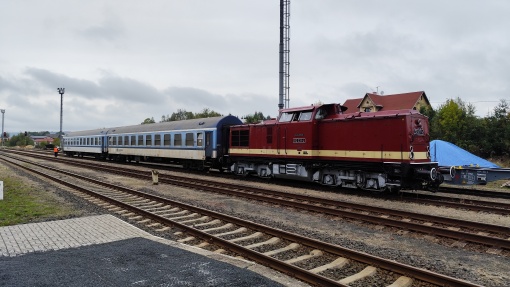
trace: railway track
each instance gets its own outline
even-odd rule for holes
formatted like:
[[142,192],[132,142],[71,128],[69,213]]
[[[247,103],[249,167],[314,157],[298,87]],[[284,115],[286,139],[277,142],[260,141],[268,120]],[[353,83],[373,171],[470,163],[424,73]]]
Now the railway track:
[[[484,196],[488,194],[488,198],[498,198],[505,199],[510,198],[510,193],[491,191],[469,189],[457,188],[442,188],[441,191],[446,192],[452,189],[452,194],[463,195],[469,195],[481,198],[479,199],[472,199],[453,197],[450,195],[444,195],[419,193],[408,191],[403,191],[396,195],[368,194],[357,191],[347,190],[340,190],[345,194],[351,194],[359,196],[364,196],[387,199],[412,203],[423,204],[435,206],[440,206],[458,209],[468,210],[505,215],[510,215],[510,203],[504,202],[499,202],[483,200]],[[23,154],[30,154],[42,158],[48,157],[49,152],[32,152],[22,151],[24,152],[10,150],[9,152]],[[151,169],[157,168],[168,169],[169,167],[165,165],[138,163],[138,167],[142,166]],[[313,185],[314,190],[318,188],[327,192],[331,192],[331,188],[321,188],[321,186]],[[76,161],[72,159],[55,159],[61,161],[67,160]],[[40,155],[45,153],[45,157]],[[176,168],[170,168],[171,171]],[[178,170],[183,171],[180,167]]]
[[[395,228],[399,230],[411,231],[449,239],[444,245],[460,247],[474,247],[478,251],[482,250],[491,253],[510,256],[510,227],[494,225],[403,211],[322,198],[263,189],[231,184],[216,182],[195,178],[193,179],[161,174],[159,180],[163,183],[189,188],[230,195],[279,205],[320,214],[368,223],[382,228],[386,227]],[[79,161],[72,161],[72,163],[81,167],[117,174],[124,176],[150,180],[150,174],[141,174],[139,170],[131,171],[105,165],[86,163]],[[70,164],[69,161],[62,162]]]
[[[291,275],[312,285],[329,286],[347,286],[351,284],[358,286],[410,286],[414,280],[421,286],[429,284],[440,286],[479,286],[472,283],[367,254],[248,221],[142,192],[110,184],[54,168],[33,163],[37,168],[28,167],[25,160],[23,164],[16,163],[19,159],[8,159],[0,157],[10,164],[47,178],[79,192],[79,196],[127,219],[133,220],[152,228],[158,232],[169,232],[172,226],[181,230],[181,242],[201,247],[219,246],[218,251],[225,250]],[[58,173],[58,177],[42,171],[41,169]]]

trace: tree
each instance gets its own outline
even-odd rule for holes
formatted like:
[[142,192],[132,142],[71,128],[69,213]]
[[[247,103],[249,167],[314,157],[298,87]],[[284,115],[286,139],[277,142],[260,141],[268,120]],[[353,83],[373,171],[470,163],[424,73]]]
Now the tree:
[[7,143],[8,146],[19,146],[34,145],[34,141],[27,135],[26,137],[23,132],[18,134],[19,135],[13,136],[10,139]]
[[262,112],[259,112],[255,111],[254,115],[250,114],[243,117],[244,118],[246,123],[258,123],[264,120],[268,120],[272,118],[269,116],[265,117]]
[[186,120],[200,118],[206,118],[213,117],[222,116],[221,114],[209,109],[210,108],[204,108],[201,112],[197,113],[189,112],[184,109],[179,109],[175,112],[170,115],[163,115],[160,122],[168,122],[173,121]]
[[450,99],[444,104],[440,106],[437,112],[428,112],[432,117],[430,121],[431,133],[431,139],[441,139],[453,143],[462,148],[474,153],[480,153],[480,144],[481,138],[479,134],[481,131],[482,125],[482,121],[475,116],[475,107],[471,104],[466,104],[459,98],[454,100]]
[[153,117],[149,118],[147,118],[140,124],[148,124],[155,123],[155,121]]
[[508,155],[510,148],[510,108],[508,102],[505,100],[501,100],[499,104],[494,109],[493,115],[489,116],[484,119],[484,126],[485,136],[483,154],[485,156],[497,156]]
[[214,111],[209,109],[210,108],[205,108],[199,113],[195,113],[194,118],[204,118],[215,117],[222,116],[222,115]]
[[194,114],[183,109],[178,109],[177,112],[172,113],[172,114],[169,121],[175,121],[192,119],[194,118]]

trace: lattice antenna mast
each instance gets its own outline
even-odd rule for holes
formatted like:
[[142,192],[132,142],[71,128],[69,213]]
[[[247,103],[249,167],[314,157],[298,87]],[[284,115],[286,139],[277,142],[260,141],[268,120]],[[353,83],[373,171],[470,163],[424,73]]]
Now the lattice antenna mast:
[[280,52],[279,61],[279,103],[278,105],[279,109],[288,108],[290,99],[289,75],[290,64],[289,59],[290,45],[289,47],[290,39],[290,0],[280,0],[280,35],[279,54]]

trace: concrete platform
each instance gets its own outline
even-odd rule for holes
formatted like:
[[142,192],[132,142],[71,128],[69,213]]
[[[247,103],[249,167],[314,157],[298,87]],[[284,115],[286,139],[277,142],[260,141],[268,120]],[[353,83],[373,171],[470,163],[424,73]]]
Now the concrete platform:
[[301,282],[288,277],[280,273],[252,262],[217,254],[154,236],[111,215],[99,215],[65,220],[0,227],[0,286],[189,286],[309,286]]

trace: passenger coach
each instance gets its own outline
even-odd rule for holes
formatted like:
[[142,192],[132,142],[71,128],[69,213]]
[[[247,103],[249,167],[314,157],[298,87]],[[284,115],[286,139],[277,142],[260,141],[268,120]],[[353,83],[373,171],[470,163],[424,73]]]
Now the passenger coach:
[[225,162],[224,158],[228,151],[228,126],[243,124],[238,118],[233,116],[217,117],[187,120],[109,128],[67,133],[64,137],[64,154],[71,156],[93,156],[97,158],[106,158],[121,161],[136,161],[155,160],[176,163],[188,168],[205,169],[212,167],[222,169]]

